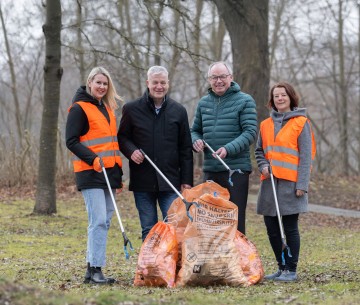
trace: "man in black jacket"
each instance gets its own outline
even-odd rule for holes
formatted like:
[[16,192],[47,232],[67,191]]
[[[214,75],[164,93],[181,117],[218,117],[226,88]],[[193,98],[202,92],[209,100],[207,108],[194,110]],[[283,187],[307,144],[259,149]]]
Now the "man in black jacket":
[[123,105],[122,116],[118,133],[118,139],[121,152],[129,159],[130,177],[129,190],[133,191],[142,229],[142,240],[144,241],[148,233],[158,220],[157,207],[158,202],[164,220],[171,203],[178,196],[167,183],[145,159],[140,149],[146,153],[169,180],[179,191],[192,186],[193,182],[193,164],[192,145],[190,131],[186,109],[182,105],[168,97],[167,93],[169,88],[168,71],[163,66],[152,66],[147,73],[147,89],[142,97]]

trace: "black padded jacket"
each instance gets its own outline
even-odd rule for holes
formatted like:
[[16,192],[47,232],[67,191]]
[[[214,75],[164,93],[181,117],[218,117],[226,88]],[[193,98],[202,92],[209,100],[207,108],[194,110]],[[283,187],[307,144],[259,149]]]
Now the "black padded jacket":
[[121,152],[129,159],[130,177],[129,190],[134,191],[146,192],[159,191],[172,191],[172,189],[162,177],[156,171],[146,159],[139,165],[131,160],[132,153],[137,149],[142,149],[176,188],[180,189],[181,184],[193,185],[193,162],[192,147],[190,131],[186,109],[179,103],[166,96],[163,104],[158,114],[156,113],[153,101],[146,90],[143,96],[133,101],[127,102],[123,107],[122,112],[122,116],[118,133],[118,139]]

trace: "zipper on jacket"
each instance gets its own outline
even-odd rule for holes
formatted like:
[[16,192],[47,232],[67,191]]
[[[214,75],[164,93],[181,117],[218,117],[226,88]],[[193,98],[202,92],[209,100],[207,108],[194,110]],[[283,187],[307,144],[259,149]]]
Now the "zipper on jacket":
[[[218,125],[217,124],[218,119],[219,107],[221,101],[221,97],[219,97],[217,102],[215,102],[216,111],[215,112],[215,121],[214,126]],[[213,138],[215,138],[215,127],[213,130]]]

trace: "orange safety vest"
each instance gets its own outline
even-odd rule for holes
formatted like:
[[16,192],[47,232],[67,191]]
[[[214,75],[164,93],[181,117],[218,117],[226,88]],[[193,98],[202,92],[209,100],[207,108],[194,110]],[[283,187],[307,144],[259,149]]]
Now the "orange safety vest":
[[[98,110],[97,106],[87,102],[76,102],[84,111],[88,119],[89,129],[87,133],[80,137],[80,143],[102,158],[105,168],[113,168],[116,162],[122,168],[122,161],[120,155],[119,145],[117,139],[116,117],[114,113],[110,108],[106,107],[110,118],[110,125],[109,123],[104,115]],[[74,172],[80,172],[86,170],[92,170],[93,166],[86,163],[73,154],[73,160]]]
[[[263,121],[260,125],[260,132],[261,132],[263,148],[266,159],[270,161],[272,170],[275,177],[296,182],[297,182],[299,159],[298,138],[306,122],[310,122],[306,117],[301,116],[290,119],[279,131],[274,139],[274,123],[271,117]],[[314,161],[316,150],[316,145],[314,135],[311,128],[312,142],[312,161]],[[261,180],[267,179],[262,175],[261,176]]]

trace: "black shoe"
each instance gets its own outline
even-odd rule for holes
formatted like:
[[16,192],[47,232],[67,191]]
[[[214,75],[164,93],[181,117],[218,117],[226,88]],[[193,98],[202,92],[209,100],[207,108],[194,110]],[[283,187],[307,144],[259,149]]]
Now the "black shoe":
[[85,275],[83,283],[87,284],[88,283],[90,282],[91,278],[90,270],[88,269],[87,268]]
[[88,268],[85,274],[84,283],[99,284],[111,284],[115,283],[115,279],[111,278],[106,278],[103,274],[101,268],[102,267],[90,267],[88,264]]
[[87,269],[85,275],[83,284],[84,283],[86,284],[90,282],[91,278],[90,267],[90,263],[87,263]]

